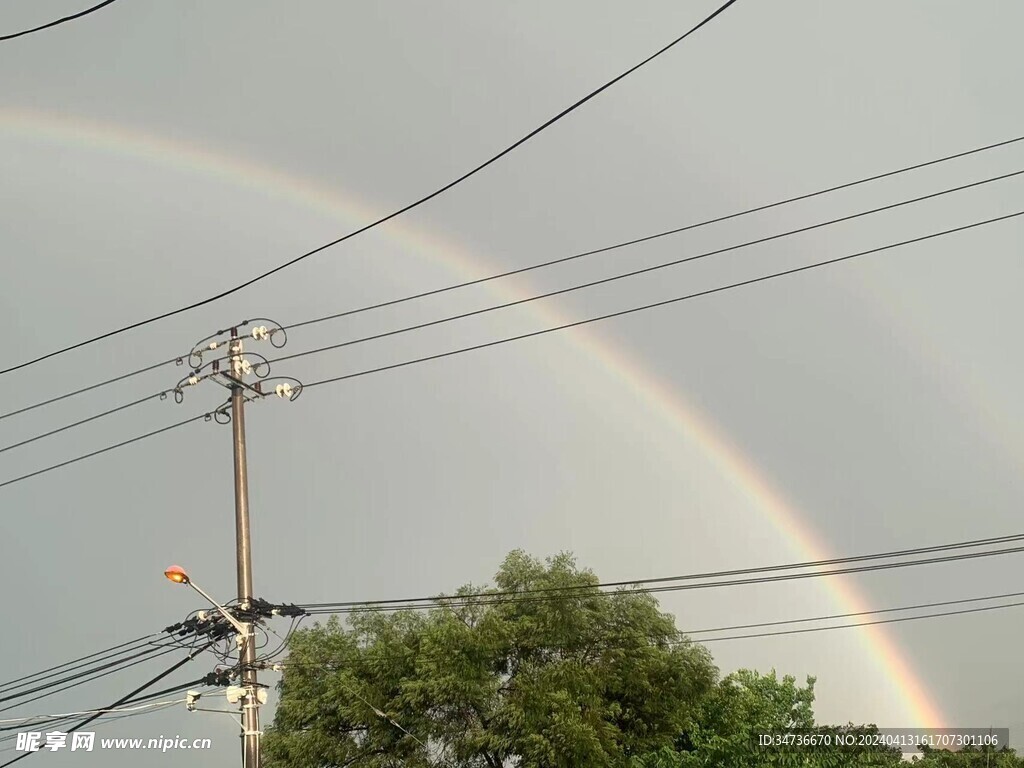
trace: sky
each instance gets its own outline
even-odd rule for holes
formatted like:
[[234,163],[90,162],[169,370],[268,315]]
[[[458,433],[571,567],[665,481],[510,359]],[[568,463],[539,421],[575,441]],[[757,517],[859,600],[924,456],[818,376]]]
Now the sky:
[[[297,402],[259,401],[247,410],[255,593],[271,601],[304,603],[427,595],[489,580],[511,549],[542,557],[569,550],[607,582],[876,552],[1018,533],[1024,436],[1018,345],[1024,223],[1020,218],[589,326],[310,389]],[[467,171],[694,25],[715,2],[402,3],[134,2],[0,45],[0,319],[6,365],[212,295],[397,209]],[[714,22],[479,174],[419,208],[216,303],[0,377],[0,414],[188,351],[196,340],[254,315],[288,324],[643,236],[1022,135],[1024,112],[1014,98],[1023,7],[1013,2],[738,2]],[[0,521],[8,628],[0,637],[5,681],[159,630],[201,605],[161,576],[168,563],[181,563],[207,591],[226,601],[235,590],[230,428],[202,422],[0,489]],[[893,625],[708,644],[722,673],[745,667],[816,679],[818,720],[913,727],[925,707],[950,727],[1010,727],[1014,744],[1024,747],[1024,676],[1017,662],[1024,612],[1008,610]],[[274,366],[274,371],[308,383],[704,290],[1019,211],[1024,183],[1019,177],[584,291]],[[1023,169],[1024,142],[886,180],[493,283],[294,331],[286,349],[301,351],[645,267]],[[1017,555],[874,573],[662,595],[662,606],[687,630],[1021,591]],[[215,408],[224,392],[208,384],[174,400],[154,402],[0,455],[0,482]],[[174,385],[184,371],[173,366],[0,422],[1,447]],[[107,735],[211,737],[214,749],[187,757],[196,767],[219,765],[238,752],[237,726],[225,716],[176,707],[101,728]],[[0,718],[101,707],[163,669],[163,659],[1,714]],[[82,9],[73,0],[7,0],[0,11],[0,35]],[[60,765],[138,765],[137,754],[61,753],[32,758]],[[203,655],[172,681],[205,675],[217,660]]]

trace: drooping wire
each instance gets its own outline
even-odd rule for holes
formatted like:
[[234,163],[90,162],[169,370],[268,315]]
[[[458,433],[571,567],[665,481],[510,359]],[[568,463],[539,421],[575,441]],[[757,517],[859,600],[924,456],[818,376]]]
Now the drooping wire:
[[103,2],[79,12],[47,23],[37,27],[10,34],[0,36],[0,42],[11,40],[17,38],[38,32],[78,19],[93,13],[115,2],[115,0],[103,0]]
[[202,300],[112,330],[0,370],[1,375],[22,369],[42,361],[149,324],[201,307],[238,292],[283,270],[305,259],[357,236],[420,206],[467,180],[513,151],[552,125],[556,123],[623,79],[663,54],[709,23],[734,4],[737,0],[728,0],[700,22],[657,51],[581,98],[512,144],[462,175],[399,209],[334,240],[304,253],[241,283]]
[[[824,621],[828,621],[882,614],[966,604],[1018,597],[1024,596],[1024,592],[1012,592],[999,594],[915,604],[906,606],[867,610],[806,618],[791,619],[690,630],[681,630],[681,634],[692,635],[740,631],[745,630]],[[1018,602],[997,607],[1014,607],[1022,604]]]
[[144,644],[161,636],[161,633],[152,633],[97,652],[91,653],[28,675],[0,684],[0,693],[23,681],[30,680],[54,671],[63,669],[100,656],[106,657],[113,652],[132,647]]
[[[197,649],[180,660],[167,669],[119,699],[109,705],[104,709],[113,709],[140,700],[133,698],[173,673],[192,660],[210,644]],[[75,731],[79,730],[100,717],[94,714],[74,726],[71,730]],[[27,752],[3,764],[0,768],[4,768],[30,755],[35,754],[34,752]]]
[[170,704],[185,703],[184,698],[179,700],[149,703],[132,707],[125,707],[110,709],[97,709],[58,714],[41,714],[0,720],[0,725],[16,724],[22,727],[32,726],[32,721],[42,721],[46,722],[63,720],[84,715],[99,714],[104,715],[131,712],[139,712],[156,707],[165,706]]
[[1,420],[37,409],[82,394],[164,367],[172,363],[176,363],[183,358],[179,356],[154,364],[84,387],[29,405],[7,413],[0,414]]
[[60,468],[118,449],[201,420],[212,418],[214,412],[198,415],[170,425],[129,439],[76,457],[29,473],[0,483],[0,488],[5,487]]
[[514,597],[554,593],[569,594],[578,591],[588,591],[596,588],[609,589],[670,582],[697,581],[764,574],[890,559],[993,546],[1024,541],[1024,532],[994,537],[956,541],[943,544],[824,559],[694,573],[662,577],[602,582],[590,584],[508,591],[496,591],[382,600],[298,604],[303,610],[315,610],[321,608],[359,608],[416,603],[420,602],[431,603],[444,600],[485,597],[489,598]]
[[638,276],[758,245],[908,205],[1022,175],[1024,170],[1013,172],[958,186],[845,216],[834,218],[811,225],[725,247],[595,280],[582,283],[532,296],[457,314],[318,348],[313,350],[286,355],[271,359],[269,363],[283,362],[325,352],[428,328],[586,289]]
[[[17,701],[0,709],[1,713],[57,694],[103,678],[176,651],[175,647],[158,646],[133,655],[126,659],[73,675],[39,686],[0,698],[0,702]],[[24,698],[34,693],[39,694],[28,698]]]
[[278,637],[281,641],[278,647],[273,651],[258,659],[258,662],[268,663],[279,657],[287,648],[291,638],[300,627],[302,622],[307,617],[303,616],[292,618],[290,626],[283,637],[268,626],[267,629]]
[[[981,146],[850,181],[713,218],[583,252],[451,285],[328,315],[309,319],[283,326],[281,330],[293,329],[396,305],[456,290],[635,245],[761,212],[902,174],[1015,144],[1024,140],[1024,135]],[[121,381],[183,360],[185,356],[177,356],[138,370],[0,415],[0,420],[23,413]]]
[[[117,721],[134,717],[138,717],[162,711],[179,703],[183,703],[185,699],[169,702],[163,702],[151,709],[115,715],[104,714],[97,718],[98,727],[102,727]],[[74,718],[69,717],[59,720],[36,723],[33,727],[48,728],[58,728],[71,722]],[[0,743],[15,741],[19,734],[15,732],[0,736]],[[0,752],[13,751],[14,746],[0,747]]]
[[288,324],[285,328],[293,329],[380,309],[476,285],[640,244],[738,218],[868,183],[1014,144],[1024,140],[1024,135],[1013,138],[877,174],[751,208],[629,240],[503,272],[349,310]]
[[[843,256],[753,278],[673,298],[513,336],[412,359],[303,384],[303,389],[335,383],[450,357],[561,331],[609,319],[621,317],[682,302],[838,264],[868,255],[930,240],[1008,220],[1024,215],[1023,210],[1008,214]],[[157,435],[202,419],[210,420],[220,415],[228,417],[227,411],[223,408],[211,411],[78,457],[0,483],[1,488]],[[328,347],[321,350],[308,350],[307,355],[332,348]]]
[[[46,673],[37,673],[24,679],[19,683],[6,685],[0,692],[8,695],[0,701],[6,701],[50,686],[77,679],[107,669],[114,668],[121,664],[163,648],[168,648],[176,645],[174,637],[165,640],[148,642],[115,653],[98,656],[89,661],[71,665],[66,665]],[[47,680],[77,671],[82,670],[73,675],[36,688],[31,691],[16,691],[32,686],[37,686]]]
[[[1019,170],[897,202],[772,235],[666,262],[528,297],[457,314],[359,338],[267,360],[268,364],[287,361],[398,335],[517,306],[637,276],[788,237],[912,204],[1022,175],[1024,170]],[[157,398],[165,398],[174,389],[167,389],[112,408],[98,414],[0,448],[0,453],[17,448],[123,411]]]
[[815,627],[738,635],[707,638],[699,642],[704,643],[793,635],[879,625],[894,624],[920,620],[972,614],[1006,609],[1024,606],[1024,601],[1011,603],[927,614],[837,625],[824,627]]
[[15,449],[64,432],[91,422],[99,420],[158,398],[162,398],[171,393],[173,389],[168,389],[148,395],[130,402],[125,403],[89,417],[80,420],[0,448],[0,453]]
[[[1003,604],[860,622],[853,622],[835,625],[705,638],[694,640],[682,635],[719,631],[709,629],[705,630],[687,631],[678,630],[671,633],[636,638],[645,641],[643,645],[619,645],[608,643],[586,646],[594,650],[637,650],[650,645],[678,646],[728,641],[814,633],[955,616],[1002,610],[1024,606],[1024,601]],[[340,662],[322,661],[311,662],[286,660],[279,665],[286,671],[290,669],[319,669],[336,670]],[[838,617],[818,616],[791,620],[748,625],[752,627],[816,622]],[[860,612],[849,616],[864,615],[911,610],[931,604],[922,604],[917,606],[900,607]],[[536,645],[516,643],[515,648],[519,650],[569,649],[563,645]],[[998,598],[993,596],[934,604],[939,605],[971,602]],[[391,657],[375,651],[363,651],[368,657],[375,659],[386,660]]]
[[912,560],[878,563],[872,565],[782,574],[778,575],[714,581],[698,581],[657,586],[640,586],[633,588],[622,588],[615,591],[591,591],[557,592],[535,595],[530,594],[494,597],[485,593],[452,596],[405,604],[395,603],[313,608],[301,606],[311,615],[363,613],[368,612],[432,610],[439,608],[453,608],[561,601],[571,598],[587,599],[614,594],[650,594],[741,586],[760,585],[798,580],[881,571],[994,557],[1024,552],[1024,546]]
[[[834,265],[865,256],[1004,221],[1024,215],[1024,210],[1017,212],[930,234],[878,247],[848,255],[814,263],[673,298],[567,323],[539,330],[386,365],[303,384],[305,389],[402,368],[544,335],[601,321],[625,316],[768,281]],[[305,354],[313,354],[322,350],[310,350]]]

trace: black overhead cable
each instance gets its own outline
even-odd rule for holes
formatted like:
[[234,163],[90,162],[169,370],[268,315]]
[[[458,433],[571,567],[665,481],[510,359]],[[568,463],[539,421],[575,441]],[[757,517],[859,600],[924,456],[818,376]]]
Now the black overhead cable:
[[[125,659],[82,672],[29,689],[1,697],[0,702],[17,701],[0,709],[1,713],[24,705],[103,678],[179,650],[175,645],[170,647],[156,647],[133,655]],[[23,698],[34,693],[39,694],[30,698]]]
[[116,0],[105,0],[96,5],[79,12],[33,28],[24,30],[19,32],[0,36],[0,42],[14,39],[34,33],[63,24],[67,22],[81,18],[97,11],[111,4]]
[[[543,329],[435,354],[325,379],[302,385],[304,389],[370,375],[492,347],[606,320],[666,306],[681,302],[715,294],[837,264],[868,255],[972,229],[1024,215],[1023,210],[1017,212],[926,235],[823,261],[673,298]],[[312,354],[318,351],[325,351],[333,347],[327,347],[322,350],[310,350],[305,354]]]
[[793,635],[869,626],[900,623],[919,620],[978,613],[1024,606],[1024,602],[1016,602],[1007,604],[988,606],[927,614],[837,625],[822,627],[816,627],[717,637],[707,638],[699,641],[703,644],[713,642],[763,638],[777,636]]
[[863,178],[706,220],[582,252],[487,276],[357,308],[285,325],[284,329],[289,330],[396,305],[560,264],[674,235],[812,198],[875,181],[1013,144],[1024,140],[1024,135],[1009,139]]
[[117,652],[98,656],[93,659],[75,664],[65,664],[58,668],[24,678],[19,682],[6,685],[0,689],[0,693],[7,694],[35,685],[47,680],[79,670],[86,670],[75,677],[67,679],[73,679],[115,666],[120,663],[128,661],[135,657],[130,654],[136,653],[140,654],[154,649],[179,647],[172,644],[161,642],[150,642],[127,648]]
[[24,446],[45,438],[50,437],[83,425],[112,415],[158,398],[162,398],[174,391],[169,389],[147,395],[130,402],[119,405],[97,414],[34,436],[0,448],[1,453]]
[[[305,389],[406,367],[539,336],[596,322],[628,315],[767,281],[837,264],[864,256],[969,230],[1024,215],[1024,210],[1013,213],[926,235],[823,261],[669,299],[539,330],[386,365],[320,380],[302,385]],[[211,411],[136,437],[0,483],[2,488],[63,467],[128,445],[186,425],[199,420],[213,418],[215,412]],[[308,350],[306,354],[329,350],[332,346],[316,350]]]
[[97,389],[149,372],[179,361],[182,357],[176,357],[138,369],[82,388],[29,405],[7,413],[0,414],[0,420],[27,412]]
[[[457,314],[331,345],[306,352],[300,352],[271,359],[268,364],[301,358],[311,354],[334,350],[427,328],[585,289],[645,274],[659,270],[769,242],[912,204],[1014,177],[1024,174],[1024,169],[949,188],[931,193],[772,235],[666,262],[528,297]],[[0,448],[0,453],[27,445],[37,441],[112,415],[158,398],[165,398],[174,389],[166,389],[115,407],[86,418]]]
[[[134,696],[124,701],[120,702],[118,706],[131,704],[135,704],[148,701],[168,695],[190,689],[203,684],[207,684],[211,677],[209,674],[201,678],[162,689],[158,691],[139,696]],[[199,650],[202,651],[209,647],[212,647],[213,643]]]
[[[160,712],[170,707],[185,702],[181,701],[165,702],[140,710],[126,712],[122,709],[117,709],[112,712],[104,712],[100,714],[98,726],[104,726],[119,720]],[[26,719],[34,721],[17,727],[23,731],[32,728],[57,728],[71,722],[77,717],[87,713],[83,712],[78,715],[44,719],[44,715]],[[8,742],[16,740],[18,734],[15,732],[0,736],[0,743]],[[13,747],[0,748],[0,752],[5,751],[11,751]],[[203,693],[209,692],[204,690]]]
[[0,684],[0,692],[23,681],[32,679],[53,671],[58,670],[101,656],[105,657],[115,651],[137,645],[144,644],[161,636],[161,633],[152,633],[147,635],[86,655],[74,659],[16,679]]
[[1,370],[0,375],[12,372],[67,352],[96,342],[211,303],[241,290],[320,252],[346,241],[422,205],[475,175],[508,154],[618,82],[680,43],[729,8],[737,0],[728,0],[724,4],[696,25],[651,55],[589,93],[481,164],[430,193],[399,209],[332,241],[291,259],[242,283],[202,300],[124,326],[67,346]]
[[582,590],[604,589],[670,582],[706,580],[830,566],[975,548],[1024,541],[1024,532],[994,537],[956,541],[942,544],[825,559],[723,570],[701,572],[665,577],[648,578],[561,587],[549,587],[507,591],[489,591],[475,593],[381,600],[299,604],[298,608],[307,610],[328,607],[363,607],[457,599],[463,598],[520,596],[533,594],[560,593],[564,594]]
[[[0,732],[8,733],[33,729],[54,727],[88,714],[99,714],[102,720],[124,711],[121,707],[110,711],[92,709],[60,715],[34,715],[6,720],[0,720]],[[143,705],[130,714],[144,714],[149,711],[157,711],[162,707],[168,706],[167,702],[150,705]],[[0,736],[0,742],[11,739],[11,735]]]
[[[850,612],[846,613],[786,620],[782,620],[691,630],[681,630],[681,634],[691,635],[730,632],[787,625],[827,621],[890,613],[966,604],[1024,596],[1024,592],[1012,592],[999,594],[915,604],[906,606]],[[1010,604],[995,607],[1008,607],[1021,605],[1020,601]]]
[[651,594],[739,586],[761,585],[771,583],[887,570],[992,557],[1024,552],[1024,546],[914,560],[879,563],[872,565],[747,578],[716,581],[702,581],[677,584],[620,589],[616,592],[599,590],[588,592],[557,592],[552,594],[512,596],[495,598],[485,593],[466,595],[457,594],[442,598],[431,598],[432,602],[418,602],[406,604],[360,605],[332,608],[305,608],[310,615],[339,614],[392,611],[448,609],[452,608],[560,601],[578,596],[582,600],[605,596],[613,596],[618,593],[635,594]]
[[[634,245],[760,212],[882,179],[893,177],[901,174],[1010,145],[1024,140],[1024,135],[1014,138],[978,147],[814,191],[653,234],[512,270],[410,295],[403,297],[286,325],[284,329],[293,329],[395,305],[583,258]],[[177,356],[155,364],[0,415],[0,420],[55,403],[180,361],[183,357]]]
[[[114,709],[132,700],[133,697],[152,686],[192,660],[200,653],[213,645],[214,640],[196,649],[170,667],[166,670],[103,709]],[[77,731],[99,718],[101,715],[93,715],[71,727],[70,731]],[[0,766],[0,768],[4,768],[18,761],[35,753],[36,752],[26,752]]]
[[[593,650],[634,650],[648,644],[681,645],[743,639],[749,639],[810,633],[952,616],[1006,609],[1024,606],[1024,601],[975,608],[916,615],[883,620],[877,620],[799,629],[714,637],[694,640],[691,635],[818,622],[870,615],[918,610],[925,608],[972,603],[1024,595],[1018,592],[896,607],[848,613],[799,618],[708,629],[686,630],[676,630],[666,633],[641,636],[636,639],[646,641],[644,645],[588,644],[587,648]],[[285,660],[279,665],[285,669],[307,669],[335,668],[339,662],[310,662]],[[515,648],[521,650],[538,650],[555,646],[539,646],[516,644]],[[363,650],[373,658],[388,659],[387,655],[379,653],[371,647]]]
[[309,351],[280,356],[269,360],[268,364],[287,361],[327,351],[334,350],[444,324],[586,289],[641,275],[769,242],[923,201],[1024,174],[1024,169],[924,195],[787,231],[665,262],[535,295],[408,326],[322,347]]
[[120,448],[178,428],[197,421],[210,418],[212,413],[201,414],[170,425],[103,448],[32,472],[0,483],[0,488],[8,486],[31,478]]

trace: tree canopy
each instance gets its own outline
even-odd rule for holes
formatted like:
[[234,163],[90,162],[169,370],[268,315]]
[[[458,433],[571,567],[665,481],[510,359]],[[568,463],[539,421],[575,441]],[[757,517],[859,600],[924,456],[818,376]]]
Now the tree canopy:
[[[346,626],[335,618],[292,635],[275,720],[263,739],[263,754],[268,768],[386,768],[392,766],[470,768],[694,768],[698,766],[900,766],[898,751],[814,750],[770,750],[756,745],[757,733],[814,729],[814,678],[800,686],[794,678],[743,670],[721,677],[706,649],[679,635],[673,617],[662,612],[652,595],[632,591],[602,592],[597,577],[564,554],[542,562],[516,550],[505,559],[488,590],[467,585],[428,611],[362,612],[351,615]],[[922,767],[966,768],[971,762],[942,762],[948,753],[928,753],[919,760]],[[989,755],[992,768],[1017,768],[1022,764],[1009,752]]]

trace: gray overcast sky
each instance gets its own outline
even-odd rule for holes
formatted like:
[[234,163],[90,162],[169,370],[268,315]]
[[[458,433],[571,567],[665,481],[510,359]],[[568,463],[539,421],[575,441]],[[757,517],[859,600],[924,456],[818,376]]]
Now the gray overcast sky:
[[[256,592],[270,600],[304,602],[420,595],[486,581],[513,547],[543,556],[569,549],[607,581],[812,558],[743,478],[754,470],[830,554],[847,555],[1018,532],[1024,414],[1018,393],[1022,220],[1015,220],[648,313],[308,391],[297,403],[261,402],[249,414]],[[295,3],[125,0],[81,21],[0,45],[0,245],[6,278],[0,284],[4,361],[11,363],[213,293],[331,239],[452,179],[679,34],[715,7],[715,2]],[[263,315],[287,323],[628,239],[1022,134],[1019,43],[1024,7],[1014,2],[739,2],[718,20],[473,179],[392,224],[316,256],[228,300],[0,378],[3,412],[186,351],[195,340],[244,317]],[[211,592],[226,599],[234,589],[230,430],[202,423],[0,490],[7,627],[0,642],[6,680],[163,628],[198,605],[162,579],[163,566],[180,561]],[[1016,179],[546,302],[290,363],[274,371],[311,381],[670,297],[1019,210],[1024,181]],[[665,261],[1024,167],[1024,146],[1016,145],[931,169],[484,287],[294,332],[287,348],[296,351]],[[1024,677],[1017,659],[1024,614],[1013,610],[897,625],[884,631],[947,726],[1012,726],[1024,734]],[[710,645],[723,673],[743,666],[818,677],[818,719],[910,726],[921,711],[863,629]],[[845,612],[836,585],[819,581],[664,595],[663,605],[685,629]],[[841,578],[866,607],[887,607],[1021,590],[1015,556]],[[200,412],[221,395],[192,391],[183,405],[159,401],[0,457],[1,481]],[[1,423],[3,446],[173,384],[182,370],[171,368]],[[191,764],[218,766],[238,752],[231,719],[177,709],[108,726],[110,735],[214,737],[215,749]],[[12,711],[3,717],[102,706],[161,669],[162,660]],[[82,0],[7,0],[0,11],[0,33],[80,10]],[[135,754],[54,754],[52,764],[136,766]],[[205,656],[175,680],[200,676],[215,663]]]

